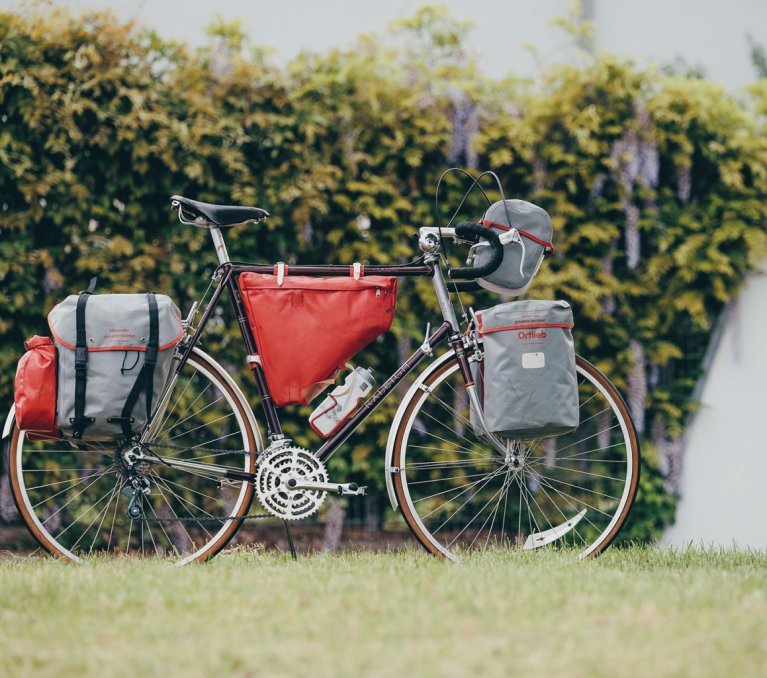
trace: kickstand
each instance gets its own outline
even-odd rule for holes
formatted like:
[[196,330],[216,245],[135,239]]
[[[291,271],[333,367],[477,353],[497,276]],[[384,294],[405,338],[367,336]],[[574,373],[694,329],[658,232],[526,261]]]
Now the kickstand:
[[293,539],[290,525],[289,521],[285,520],[284,524],[286,535],[292,558],[294,561],[297,560],[297,555]]

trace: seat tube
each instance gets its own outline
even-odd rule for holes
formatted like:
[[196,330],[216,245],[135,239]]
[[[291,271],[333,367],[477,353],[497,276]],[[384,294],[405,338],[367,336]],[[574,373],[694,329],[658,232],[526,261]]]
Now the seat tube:
[[225,264],[230,262],[228,253],[221,230],[217,227],[211,225],[209,228],[214,244],[217,256],[220,264]]

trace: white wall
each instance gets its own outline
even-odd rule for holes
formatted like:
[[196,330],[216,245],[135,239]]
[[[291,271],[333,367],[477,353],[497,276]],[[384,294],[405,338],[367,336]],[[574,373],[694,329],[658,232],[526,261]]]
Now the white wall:
[[[585,5],[597,21],[597,42],[600,47],[637,60],[640,64],[672,62],[679,55],[692,64],[701,64],[712,79],[732,88],[755,79],[745,37],[749,31],[762,44],[767,46],[767,0],[605,0],[586,0]],[[111,8],[124,18],[135,18],[155,28],[163,35],[197,44],[204,41],[204,29],[217,14],[228,20],[240,18],[256,43],[273,47],[282,62],[304,50],[323,50],[333,46],[348,46],[360,32],[380,32],[396,18],[412,15],[425,0],[391,0],[387,2],[356,0],[227,0],[217,3],[194,0],[55,0],[59,4],[79,10],[86,7]],[[568,60],[567,39],[560,31],[546,27],[552,18],[566,14],[569,3],[565,0],[432,0],[432,4],[445,4],[457,18],[472,20],[476,26],[470,40],[488,74],[498,77],[510,74],[534,75],[538,62],[522,47],[525,42],[536,46],[545,62]],[[25,0],[0,0],[0,8],[19,7]]]
[[701,397],[702,405],[687,433],[681,484],[681,497],[675,525],[665,534],[665,544],[680,546],[696,543],[767,549],[767,412],[767,272],[749,276],[746,286],[735,305],[729,309],[720,343],[708,373]]
[[672,62],[676,56],[681,56],[692,65],[703,65],[707,77],[729,87],[736,87],[755,80],[755,72],[751,64],[746,36],[749,32],[761,45],[767,47],[767,0],[643,0],[639,2],[628,0],[595,0],[595,17],[597,24],[597,42],[604,50],[633,56],[642,64],[662,64]]

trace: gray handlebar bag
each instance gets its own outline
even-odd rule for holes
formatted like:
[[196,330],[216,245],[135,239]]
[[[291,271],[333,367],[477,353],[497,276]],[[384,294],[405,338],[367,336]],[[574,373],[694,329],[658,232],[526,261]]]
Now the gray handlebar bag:
[[[63,436],[85,440],[114,440],[140,431],[147,423],[147,401],[156,406],[171,369],[175,347],[183,335],[180,311],[169,296],[158,294],[86,294],[71,295],[52,309],[48,317],[49,324],[58,352],[57,422]],[[78,311],[82,314],[83,321],[78,334]],[[153,356],[157,360],[152,369]],[[84,349],[77,351],[82,342]]]
[[[574,345],[572,336],[573,318],[569,304],[564,301],[525,300],[504,303],[477,313],[478,332],[484,344],[484,360],[472,367],[487,426],[490,432],[509,438],[532,438],[561,435],[577,429],[579,422],[579,404]],[[483,435],[476,413],[471,411],[471,421],[475,433]]]
[[[553,228],[550,216],[543,208],[523,200],[512,199],[498,201],[489,207],[480,224],[495,231],[502,240],[509,240],[503,247],[503,258],[499,267],[485,278],[477,279],[478,284],[487,289],[508,296],[520,296],[526,292],[539,269],[545,255],[553,251]],[[477,249],[474,259],[474,266],[484,266],[490,259],[492,253],[490,246],[482,246]]]

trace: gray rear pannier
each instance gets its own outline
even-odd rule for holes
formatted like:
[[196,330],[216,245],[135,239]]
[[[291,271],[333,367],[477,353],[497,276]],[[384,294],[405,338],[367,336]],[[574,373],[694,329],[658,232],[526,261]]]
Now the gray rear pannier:
[[[476,281],[484,288],[509,296],[518,296],[525,293],[537,272],[545,255],[553,252],[552,238],[553,228],[550,217],[544,209],[534,204],[523,200],[513,199],[498,201],[489,207],[480,224],[495,231],[504,244],[504,255],[500,266],[491,274]],[[491,257],[491,247],[479,246],[476,251],[474,262],[475,267],[485,265]]]
[[63,435],[84,440],[113,440],[139,431],[146,425],[148,410],[157,402],[170,371],[175,346],[183,336],[180,311],[169,297],[161,294],[111,294],[99,295],[86,292],[79,295],[70,295],[50,312],[48,320],[58,351],[57,423]]
[[[570,305],[563,301],[548,301],[529,300],[505,303],[477,313],[477,330],[484,344],[484,361],[473,368],[486,423],[491,432],[510,438],[525,438],[560,435],[574,430],[579,424],[579,405],[574,346],[572,336],[573,319]],[[478,434],[482,434],[476,413],[472,412],[472,425]]]

